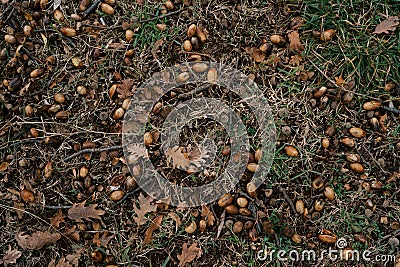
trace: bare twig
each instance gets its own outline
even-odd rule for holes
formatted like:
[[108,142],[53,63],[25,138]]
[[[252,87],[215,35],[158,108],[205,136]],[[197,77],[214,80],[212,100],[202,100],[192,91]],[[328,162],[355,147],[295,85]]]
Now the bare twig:
[[43,137],[39,137],[41,138],[35,138],[25,139],[10,143],[5,143],[5,146],[0,147],[0,150],[11,148],[11,147],[20,145],[28,143],[35,143],[39,142],[43,140]]
[[140,190],[141,190],[141,187],[139,187],[137,188],[132,191],[125,194],[122,199],[117,202],[116,205],[118,205],[124,202],[129,196],[133,195]]
[[1,20],[4,16],[5,15],[14,7],[14,2],[15,4],[16,0],[14,0],[10,3],[9,3],[5,10],[1,13],[3,14],[0,14],[0,18]]
[[389,234],[378,240],[378,243],[380,243],[388,239],[393,236],[397,236],[395,235],[400,234],[400,229],[398,229]]
[[101,0],[95,0],[90,7],[87,8],[83,13],[83,18],[85,18],[95,10],[101,2]]
[[202,92],[206,90],[212,86],[212,84],[205,84],[189,92],[179,95],[177,96],[178,100],[180,100],[192,97],[193,96],[198,93]]
[[221,221],[218,227],[216,238],[218,238],[220,236],[221,232],[223,229],[225,223],[225,219],[226,213],[225,215],[225,210],[224,210],[221,216]]
[[279,188],[279,191],[283,194],[284,198],[289,205],[293,213],[296,215],[298,214],[296,210],[292,201],[287,194],[286,190],[282,188]]
[[386,111],[394,113],[398,115],[400,114],[400,110],[395,108],[384,106],[382,106],[382,109],[386,110]]
[[89,153],[97,153],[107,151],[117,150],[122,148],[124,147],[120,145],[118,146],[114,146],[102,148],[98,148],[86,149],[81,150],[63,159],[64,162],[69,160],[73,158],[82,154]]

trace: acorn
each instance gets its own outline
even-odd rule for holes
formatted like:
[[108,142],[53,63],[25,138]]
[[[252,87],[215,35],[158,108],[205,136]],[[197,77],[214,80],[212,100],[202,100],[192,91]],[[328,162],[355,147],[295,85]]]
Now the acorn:
[[180,83],[186,82],[190,77],[190,74],[187,72],[183,72],[181,73],[177,76],[176,81]]
[[299,199],[300,200],[297,200],[295,204],[295,208],[298,213],[302,215],[303,213],[304,215],[305,208],[304,201]]
[[247,207],[248,203],[248,200],[247,199],[243,197],[239,197],[236,201],[236,203],[237,203],[239,207],[243,208]]
[[57,113],[62,108],[61,105],[57,104],[53,104],[55,105],[50,106],[47,111],[48,113],[53,114]]
[[136,52],[132,49],[130,49],[126,51],[125,54],[126,57],[132,57],[135,53]]
[[32,203],[33,201],[34,203],[35,198],[32,192],[29,191],[24,189],[25,190],[20,191],[20,196],[23,201]]
[[190,41],[192,45],[192,48],[196,50],[200,48],[200,42],[198,37],[194,36],[195,37],[191,37]]
[[113,117],[115,120],[119,120],[122,119],[125,113],[125,110],[121,107],[116,110],[115,111],[113,115]]
[[59,120],[66,120],[68,118],[69,114],[69,112],[67,111],[60,111],[56,113],[55,118]]
[[165,5],[162,5],[161,8],[161,14],[164,14],[162,15],[167,14],[168,10]]
[[116,2],[116,0],[104,0],[104,3],[106,3],[110,5],[114,5]]
[[79,5],[78,9],[81,11],[85,11],[90,5],[91,0],[82,0]]
[[189,61],[202,61],[202,57],[201,56],[196,54],[191,54],[193,55],[189,55],[188,60]]
[[345,155],[346,159],[346,160],[352,163],[357,162],[359,162],[361,158],[360,157],[359,155],[351,153],[349,153]]
[[251,211],[247,208],[241,208],[240,207],[239,212],[242,216],[251,216]]
[[229,205],[225,207],[225,211],[230,214],[234,215],[239,213],[239,209],[235,205],[231,204],[232,205]]
[[355,240],[364,244],[368,243],[367,242],[367,239],[366,238],[363,234],[357,233],[355,235],[354,233],[354,238]]
[[317,190],[321,189],[324,185],[325,183],[322,177],[320,176],[319,176],[315,178],[312,183],[312,187]]
[[327,149],[329,147],[330,143],[329,139],[327,138],[323,138],[321,142],[323,148]]
[[326,187],[324,190],[324,195],[327,199],[332,201],[335,197],[335,195],[334,190],[330,187]]
[[249,235],[250,239],[254,242],[258,240],[258,234],[256,229],[254,228],[253,228],[249,230]]
[[233,220],[228,219],[227,221],[226,219],[225,226],[227,229],[231,229],[232,228],[234,223]]
[[269,53],[271,51],[272,47],[269,43],[266,42],[264,43],[259,46],[259,50],[264,53]]
[[33,138],[37,138],[39,135],[39,133],[37,129],[35,128],[31,128],[30,130],[30,134]]
[[238,221],[236,222],[235,222],[232,229],[233,233],[237,234],[241,232],[243,229],[243,222],[239,221]]
[[256,185],[252,182],[251,182],[247,184],[247,193],[248,193],[250,197],[255,198],[257,197]]
[[187,37],[191,38],[191,37],[195,36],[197,28],[198,27],[194,24],[191,24],[188,28],[187,33]]
[[13,35],[7,34],[4,36],[4,40],[8,43],[12,44],[16,43],[16,39]]
[[192,66],[193,71],[197,72],[198,73],[206,71],[208,69],[208,65],[205,63],[197,63]]
[[197,227],[196,223],[197,222],[193,221],[186,227],[185,226],[185,231],[190,234],[194,233],[196,231]]
[[165,7],[169,10],[173,10],[174,9],[174,5],[172,1],[166,1],[164,4]]
[[44,69],[36,69],[30,72],[30,77],[35,78],[37,78],[44,74]]
[[279,35],[272,35],[270,38],[270,39],[272,43],[272,44],[277,45],[284,45],[286,41],[284,37]]
[[336,131],[334,126],[330,126],[325,130],[325,134],[331,137],[335,134]]
[[337,236],[330,231],[325,229],[323,229],[322,234],[318,235],[318,237],[322,242],[326,243],[333,244],[337,242]]
[[302,241],[301,236],[297,234],[294,234],[291,238],[293,242],[300,244]]
[[246,221],[244,224],[244,229],[247,230],[248,230],[253,227],[254,223],[255,222],[248,220],[250,221]]
[[362,129],[360,128],[354,127],[349,130],[349,131],[352,136],[356,138],[362,138],[366,136],[366,132]]
[[99,250],[98,252],[97,250],[92,252],[91,251],[90,256],[93,262],[99,263],[100,262],[103,260],[103,255]]
[[342,144],[346,146],[351,148],[355,146],[355,142],[354,139],[347,137],[346,138],[342,138],[341,140]]
[[65,19],[64,15],[61,10],[58,10],[58,9],[54,11],[53,15],[54,19],[56,19],[58,21],[63,21]]
[[129,42],[133,41],[134,37],[134,33],[133,30],[129,29],[127,30],[126,30],[125,34],[125,38],[127,42]]
[[85,87],[81,85],[77,86],[77,93],[81,95],[86,95],[87,91]]
[[122,108],[125,110],[128,110],[129,107],[131,102],[131,98],[128,98],[124,99],[124,100],[122,104]]
[[200,220],[199,225],[199,229],[202,234],[206,229],[207,224],[205,220],[201,219],[203,220]]
[[351,163],[350,165],[350,169],[357,173],[362,174],[364,172],[364,168],[362,164],[358,163]]
[[76,57],[73,57],[71,60],[73,66],[77,68],[82,68],[83,66],[83,62],[80,58]]
[[370,119],[371,128],[375,131],[378,131],[380,127],[379,122],[377,118],[374,117]]
[[80,15],[76,14],[71,14],[71,19],[75,20],[76,21],[81,21],[82,19],[82,17]]
[[296,147],[289,145],[288,145],[284,147],[286,154],[291,157],[296,157],[300,154],[299,153]]
[[165,31],[167,29],[167,25],[165,24],[156,24],[156,28],[161,31]]
[[110,195],[110,199],[115,202],[119,201],[120,200],[124,197],[125,193],[121,190],[115,190],[117,191],[113,191]]
[[231,150],[229,146],[228,146],[224,148],[221,152],[222,155],[227,156],[230,154]]
[[103,13],[110,15],[114,14],[114,8],[108,4],[104,3],[102,3],[101,2],[100,7]]
[[54,97],[55,101],[61,104],[65,102],[65,96],[61,94],[58,93],[54,95]]
[[314,204],[314,208],[316,211],[320,211],[323,210],[323,209],[325,205],[325,204],[324,200],[320,199],[318,200],[316,200]]
[[192,50],[192,42],[191,44],[190,40],[185,40],[183,44],[183,49],[187,52],[193,51]]
[[32,33],[33,28],[29,25],[25,25],[23,29],[24,35],[26,36],[30,36]]
[[323,96],[326,92],[327,91],[327,87],[324,86],[320,88],[315,92],[314,91],[314,96],[315,98],[319,98]]
[[25,107],[25,115],[28,117],[32,117],[34,112],[32,106],[28,105],[26,106]]
[[255,151],[255,155],[254,157],[256,161],[256,162],[260,162],[262,157],[262,149],[258,148],[260,149],[258,149]]
[[197,27],[196,30],[196,34],[199,39],[201,43],[205,43],[207,38],[206,35],[201,27]]
[[224,194],[218,201],[218,206],[222,207],[226,207],[231,204],[233,200],[233,196],[232,195],[227,193],[228,194]]
[[373,100],[368,102],[367,102],[363,104],[363,109],[369,111],[375,110],[376,109],[380,107],[381,105],[382,104],[378,101]]
[[249,163],[246,168],[247,170],[253,173],[257,171],[258,167],[258,164],[254,163]]
[[159,114],[163,106],[164,105],[160,102],[158,102],[158,104],[157,102],[153,108],[153,113],[155,114]]
[[65,35],[63,36],[71,37],[75,37],[76,35],[76,30],[74,28],[68,27],[61,27],[59,30],[61,34]]
[[83,167],[82,165],[79,171],[79,175],[81,178],[85,178],[88,174],[89,170],[88,169],[84,164]]
[[53,162],[49,161],[51,162],[49,162],[45,165],[44,172],[44,176],[46,179],[51,178],[53,171]]
[[345,104],[349,104],[352,100],[354,97],[354,93],[352,92],[346,92],[343,96],[343,103]]
[[320,38],[321,41],[325,41],[326,42],[332,40],[332,38],[336,35],[336,31],[332,29],[328,29],[330,30],[325,30],[325,31],[321,33]]
[[144,142],[147,147],[148,147],[152,144],[154,140],[153,135],[151,132],[146,132],[144,135]]

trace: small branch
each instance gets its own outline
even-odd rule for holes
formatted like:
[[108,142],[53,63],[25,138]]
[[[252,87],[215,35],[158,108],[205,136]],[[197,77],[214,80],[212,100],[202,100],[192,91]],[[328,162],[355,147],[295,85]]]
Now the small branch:
[[133,195],[140,190],[141,190],[141,187],[139,187],[137,188],[132,191],[125,194],[122,199],[117,202],[116,204],[118,205],[124,202],[129,196]]
[[398,109],[385,106],[382,106],[382,110],[383,109],[386,111],[394,113],[398,115],[400,114],[400,110]]
[[378,240],[378,243],[380,243],[388,239],[393,236],[397,236],[395,235],[400,234],[400,229],[398,229],[389,234]]
[[91,6],[86,9],[83,13],[83,18],[85,18],[93,12],[98,6],[101,2],[101,0],[97,0],[93,2]]
[[82,154],[91,153],[97,153],[107,151],[117,150],[123,148],[123,146],[112,146],[110,147],[100,148],[84,149],[77,152],[63,159],[64,163],[65,162],[69,160]]
[[7,14],[14,6],[14,2],[15,4],[16,0],[14,0],[10,3],[9,3],[5,10],[4,10],[0,16],[0,20],[3,18],[5,14]]
[[205,84],[189,92],[179,95],[177,96],[178,100],[180,100],[184,99],[189,98],[198,93],[202,92],[206,90],[212,86],[212,84]]
[[292,201],[287,194],[286,190],[282,188],[279,188],[279,191],[283,194],[284,198],[289,205],[295,215],[297,215],[298,214],[296,210]]
[[37,138],[25,139],[11,143],[12,144],[8,143],[4,144],[7,146],[0,147],[0,151],[1,150],[13,147],[14,146],[16,146],[28,143],[35,143],[39,142],[43,140],[43,137],[39,138]]

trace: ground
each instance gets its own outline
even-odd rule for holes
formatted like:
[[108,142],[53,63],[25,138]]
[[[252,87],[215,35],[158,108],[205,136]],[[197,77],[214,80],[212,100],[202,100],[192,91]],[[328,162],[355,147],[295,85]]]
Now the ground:
[[[346,251],[371,252],[371,261],[322,258],[319,266],[400,266],[400,202],[400,31],[397,25],[400,8],[399,1],[326,0],[288,1],[250,1],[175,0],[172,7],[164,1],[147,1],[105,0],[109,5],[95,1],[22,1],[2,0],[0,7],[0,72],[2,83],[0,87],[0,238],[0,264],[27,266],[315,266],[316,262],[281,260],[276,253],[263,259],[258,257],[259,250],[312,251],[319,252],[340,247],[338,240],[346,242]],[[122,145],[123,115],[133,94],[154,74],[171,66],[196,59],[196,55],[204,61],[221,62],[244,73],[257,84],[269,104],[276,129],[275,157],[265,181],[255,192],[246,187],[253,174],[248,169],[231,195],[235,204],[246,199],[249,214],[234,214],[218,200],[204,207],[183,208],[157,203],[135,184],[135,174],[129,171]],[[210,182],[223,172],[230,157],[229,137],[223,127],[209,119],[198,119],[185,126],[180,135],[183,156],[191,155],[188,146],[200,143],[205,137],[214,139],[217,151],[213,163],[203,171],[194,173],[177,169],[176,159],[166,156],[160,146],[159,131],[166,116],[181,101],[203,96],[216,98],[230,105],[243,121],[250,139],[249,163],[256,164],[261,130],[253,113],[240,97],[217,85],[205,87],[194,94],[187,93],[196,87],[186,84],[161,97],[161,110],[154,109],[147,121],[146,131],[153,135],[146,148],[155,167],[173,183],[195,186]],[[187,52],[183,47],[191,23],[201,29],[207,40]],[[377,24],[398,16],[384,32],[377,31]],[[237,232],[240,220],[246,229]]]

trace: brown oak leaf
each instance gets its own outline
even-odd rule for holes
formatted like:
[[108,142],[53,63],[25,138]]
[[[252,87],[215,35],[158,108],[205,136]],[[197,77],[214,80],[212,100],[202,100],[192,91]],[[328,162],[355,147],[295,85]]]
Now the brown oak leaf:
[[[169,163],[171,161],[174,168],[179,168],[184,170],[193,172],[197,171],[205,161],[204,159],[208,157],[207,153],[201,150],[199,146],[190,147],[190,146],[186,148],[182,147],[174,146],[166,151],[166,155]],[[182,150],[187,150],[187,152],[183,153]]]
[[208,226],[212,226],[214,224],[215,218],[213,212],[205,205],[203,205],[202,208],[202,212],[201,216],[205,218],[205,222],[206,221]]
[[98,232],[94,235],[92,243],[95,244],[99,247],[100,246],[108,247],[107,246],[109,242],[109,241],[115,237],[115,235],[108,236],[108,231],[104,231],[106,232],[103,232],[102,236],[100,236],[100,232]]
[[299,66],[302,60],[303,60],[301,56],[297,55],[293,55],[295,56],[291,56],[289,63],[294,66]]
[[163,219],[163,215],[160,215],[154,219],[151,223],[148,229],[146,230],[145,235],[144,242],[143,240],[144,245],[145,245],[149,244],[152,240],[153,236],[153,232],[159,228],[161,224]]
[[197,243],[193,243],[188,249],[188,245],[189,244],[185,243],[182,248],[182,254],[177,256],[177,257],[180,261],[178,266],[180,267],[184,267],[187,263],[191,263],[196,257],[200,257],[202,253],[202,249],[197,247]]
[[264,61],[266,57],[266,53],[257,48],[252,48],[252,53],[251,51],[252,58],[253,58],[255,62],[260,63]]
[[68,210],[68,217],[73,220],[77,222],[83,222],[82,218],[91,221],[91,217],[93,219],[101,219],[101,217],[99,217],[105,213],[103,210],[96,210],[97,204],[93,204],[92,206],[85,207],[85,205],[86,201],[79,203],[72,204],[74,205]]
[[45,232],[44,232],[39,231],[35,232],[31,235],[23,235],[23,233],[18,233],[14,236],[19,246],[24,249],[33,249],[37,250],[42,248],[53,243],[56,243],[61,237],[62,236],[58,233],[51,233],[47,231]]
[[288,34],[289,43],[290,41],[289,48],[298,53],[302,53],[304,50],[304,46],[301,44],[299,34],[297,31],[293,31]]
[[344,78],[343,78],[341,74],[339,77],[335,77],[335,84],[339,86],[341,86],[345,84],[346,83]]
[[3,259],[0,259],[0,264],[2,264],[5,266],[7,266],[9,264],[15,264],[18,258],[20,258],[22,254],[23,253],[15,249],[13,250],[12,251],[10,246],[7,251],[3,257]]
[[132,96],[134,91],[134,86],[133,88],[134,82],[134,80],[132,79],[124,79],[117,89],[119,99],[125,99]]
[[63,214],[61,209],[59,210],[58,210],[56,214],[50,219],[51,225],[52,225],[56,228],[58,228],[60,223],[65,221],[64,218],[65,218],[64,214]]
[[399,18],[396,16],[391,16],[389,17],[377,25],[373,33],[375,34],[379,34],[384,33],[389,34],[389,31],[395,31],[397,25],[398,27],[399,23]]
[[146,213],[153,212],[157,210],[157,204],[150,203],[154,200],[151,196],[144,197],[141,193],[138,198],[139,204],[139,209],[134,203],[133,208],[136,215],[136,216],[133,217],[134,221],[136,222],[138,226],[140,226],[146,223],[147,221],[145,217]]

